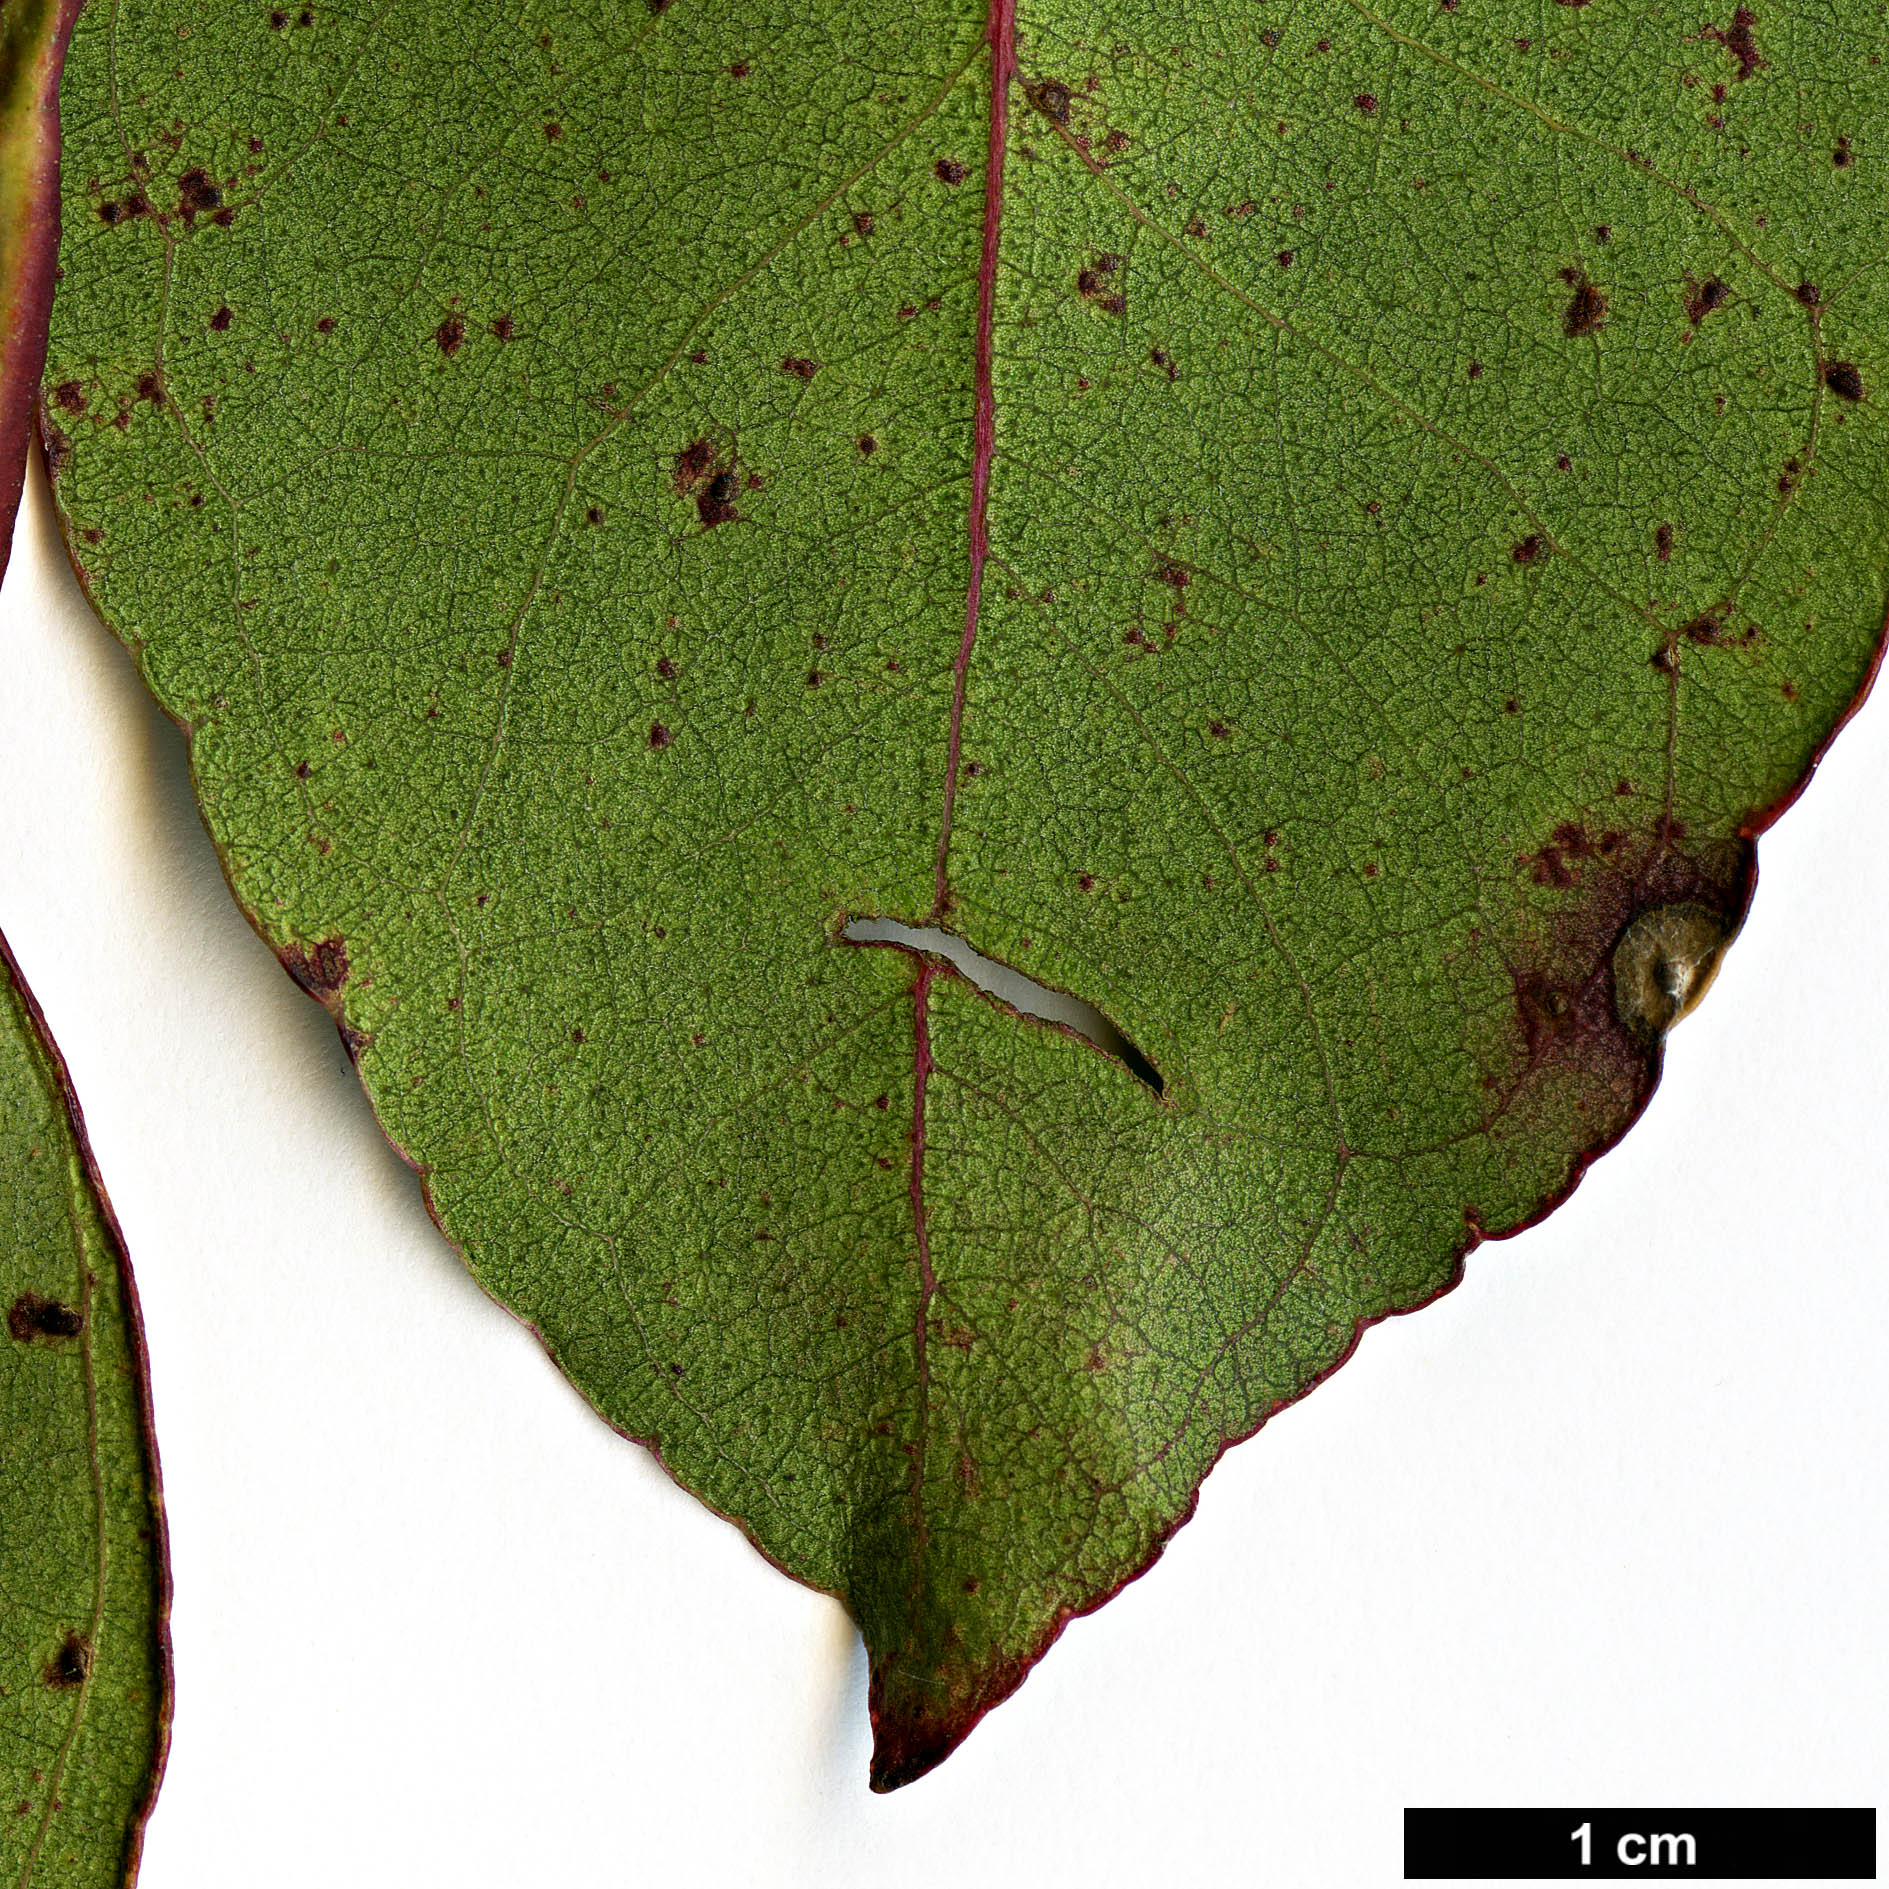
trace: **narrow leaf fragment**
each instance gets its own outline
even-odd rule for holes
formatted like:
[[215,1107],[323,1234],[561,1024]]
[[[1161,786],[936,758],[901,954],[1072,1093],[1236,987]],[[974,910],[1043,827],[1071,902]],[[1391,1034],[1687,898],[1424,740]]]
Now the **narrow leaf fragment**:
[[[138,1302],[122,1239],[101,1185],[63,1064],[2,937],[0,944],[0,1376],[0,1875],[9,1885],[109,1889],[134,1880],[144,1827],[163,1767],[171,1705],[166,1544]],[[59,229],[59,86],[64,47],[81,0],[9,0],[0,10],[0,573],[7,565],[46,346]]]
[[0,10],[0,571],[4,568],[22,488],[35,399],[45,358],[47,324],[54,283],[59,215],[59,84],[67,40],[83,0],[9,0]]
[[[1153,1563],[1220,1452],[1337,1368],[1370,1322],[1434,1298],[1477,1244],[1538,1218],[1633,1121],[1656,1081],[1665,1029],[1701,991],[1752,895],[1756,837],[1794,793],[1873,673],[1889,590],[1879,394],[1889,375],[1889,288],[1867,155],[1889,138],[1881,33],[1796,4],[1704,32],[1696,9],[1348,0],[1111,11],[1090,0],[737,0],[568,14],[485,3],[429,14],[126,1],[80,26],[68,94],[68,252],[47,385],[68,541],[93,597],[193,740],[193,775],[235,891],[295,977],[334,1013],[387,1131],[421,1168],[441,1226],[603,1412],[800,1579],[844,1597],[868,1641],[882,1789],[937,1763],[1076,1617]],[[931,928],[1104,1016],[1161,1080],[989,999],[928,952],[854,947]]]
[[7,1311],[0,1356],[0,1791],[0,1876],[10,1885],[110,1889],[134,1879],[143,1831],[163,1767],[170,1713],[167,1550],[137,1300],[124,1245],[96,1172],[62,1063],[4,945],[0,943],[0,1299]]

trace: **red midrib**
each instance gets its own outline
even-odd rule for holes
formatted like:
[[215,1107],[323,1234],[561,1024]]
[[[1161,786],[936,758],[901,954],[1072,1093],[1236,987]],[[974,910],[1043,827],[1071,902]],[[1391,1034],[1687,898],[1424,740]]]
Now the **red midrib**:
[[933,923],[942,923],[949,904],[947,861],[957,789],[968,668],[978,630],[983,573],[988,549],[987,503],[995,440],[995,423],[992,360],[995,291],[1001,232],[1008,93],[1016,68],[1014,33],[1015,0],[991,0],[987,34],[991,57],[991,107],[975,350],[974,456],[969,521],[969,571],[965,624],[955,664],[943,813],[936,861]]
[[[974,364],[975,382],[974,454],[969,521],[969,570],[965,623],[955,663],[943,812],[936,860],[933,923],[942,923],[949,904],[947,864],[960,763],[962,726],[968,671],[978,629],[983,573],[988,548],[987,505],[995,432],[992,356],[996,279],[1001,232],[1008,95],[1016,71],[1015,0],[991,0],[987,28],[991,62],[991,103]],[[915,1323],[918,1426],[913,1458],[914,1562],[923,1556],[926,1535],[923,1496],[929,1405],[928,1329],[937,1282],[930,1255],[924,1180],[927,1081],[933,1066],[929,1037],[928,996],[937,966],[921,957],[914,985],[914,1095],[910,1186],[921,1291]],[[923,1585],[915,1578],[911,1597],[915,1613]]]

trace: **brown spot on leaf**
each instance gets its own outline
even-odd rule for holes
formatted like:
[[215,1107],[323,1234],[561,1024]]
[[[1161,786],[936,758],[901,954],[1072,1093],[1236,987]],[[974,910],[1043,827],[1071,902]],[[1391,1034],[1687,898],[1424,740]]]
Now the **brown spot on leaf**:
[[188,225],[198,215],[214,210],[222,204],[222,191],[202,168],[194,168],[185,172],[178,180],[179,194],[179,210]]
[[303,990],[324,1001],[340,991],[348,978],[349,960],[344,940],[337,935],[307,948],[298,943],[291,943],[283,953],[284,963],[290,974]]
[[1572,289],[1571,298],[1563,314],[1562,323],[1564,334],[1570,338],[1577,338],[1598,332],[1604,325],[1608,314],[1607,296],[1578,270],[1570,269],[1562,272],[1563,279]]
[[1756,16],[1750,8],[1741,5],[1736,8],[1731,24],[1726,28],[1711,27],[1702,32],[1701,38],[1719,43],[1738,62],[1736,80],[1742,82],[1749,79],[1754,72],[1765,67],[1767,63],[1759,53],[1755,36]]
[[1356,95],[1354,99],[1355,108],[1361,113],[1367,116],[1375,115],[1378,109],[1377,95],[1367,92]]
[[783,358],[780,364],[780,372],[809,383],[819,371],[819,364],[811,359],[789,355]]
[[963,183],[969,174],[968,168],[962,163],[954,159],[940,157],[933,166],[935,176],[948,186],[955,187]]
[[1077,280],[1079,293],[1107,313],[1118,316],[1125,312],[1125,298],[1120,292],[1109,287],[1107,279],[1122,267],[1122,257],[1106,252],[1097,256],[1093,263],[1079,270]]
[[673,739],[672,733],[666,725],[658,721],[651,724],[648,736],[648,746],[654,750],[660,750],[669,746]]
[[1683,625],[1680,634],[1695,644],[1706,646],[1715,645],[1723,640],[1723,626],[1730,607],[1729,602],[1721,602],[1696,616]]
[[337,325],[334,317],[325,315],[317,319],[315,326],[317,332],[324,335],[332,333]]
[[[740,486],[736,463],[721,465],[716,447],[705,437],[696,438],[678,455],[671,487],[678,496],[695,493],[698,518],[706,528],[733,521],[739,517],[734,501]],[[751,473],[748,478],[750,489],[761,485],[759,476]]]
[[878,451],[879,443],[874,436],[867,434],[859,437],[855,444],[859,453],[865,456],[870,456]]
[[508,315],[499,315],[489,325],[489,331],[493,337],[506,342],[512,338],[514,331],[512,318]]
[[1797,300],[1806,307],[1814,310],[1821,306],[1821,293],[1819,288],[1807,279],[1799,283],[1794,293]]
[[1823,367],[1824,385],[1841,399],[1853,403],[1862,401],[1865,396],[1865,387],[1859,370],[1852,364],[1841,362],[1826,362]]
[[733,472],[725,470],[714,474],[697,498],[698,517],[705,528],[710,528],[737,520],[739,515],[734,502],[739,483]]
[[59,1689],[72,1689],[82,1685],[90,1674],[93,1657],[92,1647],[87,1639],[76,1631],[70,1633],[45,1669],[44,1678],[47,1685]]
[[1587,861],[1611,859],[1624,842],[1624,835],[1613,829],[1604,830],[1597,838],[1591,837],[1581,822],[1564,822],[1556,827],[1550,841],[1530,858],[1533,880],[1540,885],[1566,888],[1578,883]]
[[83,386],[78,380],[69,380],[59,384],[53,395],[54,403],[67,412],[78,413],[84,410],[86,402]]
[[465,331],[463,319],[455,314],[444,318],[436,328],[434,338],[441,352],[449,358],[456,354],[463,343]]
[[209,325],[213,331],[221,332],[228,329],[233,318],[232,311],[225,303],[217,309],[210,319]]
[[678,455],[674,476],[674,490],[680,496],[712,470],[716,455],[715,448],[707,438],[697,438]]
[[1547,555],[1548,547],[1546,540],[1538,534],[1531,534],[1512,546],[1510,556],[1517,565],[1533,565]]
[[16,1299],[8,1312],[8,1328],[13,1338],[22,1343],[49,1342],[77,1338],[84,1330],[84,1314],[76,1308],[32,1292],[25,1292]]
[[1067,125],[1070,119],[1071,95],[1068,86],[1050,79],[1028,89],[1028,95],[1035,108],[1058,125]]
[[1732,293],[1727,285],[1715,276],[1700,284],[1694,285],[1685,305],[1689,321],[1696,327],[1710,314],[1724,305]]
[[1668,523],[1660,523],[1655,530],[1654,537],[1657,556],[1662,563],[1670,561],[1674,545],[1674,528]]

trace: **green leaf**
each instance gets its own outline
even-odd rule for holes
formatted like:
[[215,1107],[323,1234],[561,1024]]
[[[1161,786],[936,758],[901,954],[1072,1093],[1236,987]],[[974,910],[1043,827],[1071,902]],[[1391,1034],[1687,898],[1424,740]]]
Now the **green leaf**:
[[[86,1140],[83,1118],[43,1019],[0,937],[0,1304],[7,1308],[0,1348],[0,1789],[0,1875],[11,1885],[113,1885],[131,1882],[163,1763],[169,1724],[168,1568],[141,1327],[130,1266]],[[4,572],[23,481],[32,410],[43,366],[58,233],[58,96],[60,65],[79,0],[24,0],[0,10],[0,572]]]
[[[1884,26],[1789,3],[1704,24],[1696,6],[1343,0],[1112,12],[1088,0],[683,0],[651,8],[263,6],[127,0],[80,23],[66,93],[66,275],[54,317],[47,436],[75,562],[167,709],[188,726],[204,814],[243,907],[340,1025],[387,1131],[421,1168],[440,1225],[602,1412],[799,1579],[842,1596],[868,1641],[881,1788],[937,1763],[1062,1630],[1153,1562],[1221,1450],[1337,1368],[1366,1324],[1446,1290],[1471,1247],[1541,1215],[1645,1105],[1667,1026],[1705,986],[1753,888],[1755,836],[1797,789],[1873,669],[1886,600],[1879,417],[1889,313],[1876,168],[1889,138]],[[1118,1052],[994,1002],[939,956],[865,941],[861,921],[931,926],[1105,1018]]]
[[163,1767],[171,1705],[165,1534],[136,1293],[123,1241],[100,1182],[62,1061],[5,945],[0,939],[0,1191],[7,1229],[0,1250],[0,1300],[8,1308],[0,1348],[0,1591],[0,1873],[12,1885],[119,1885],[135,1878],[143,1829]]
[[23,483],[33,404],[45,358],[46,326],[54,282],[59,214],[59,79],[68,36],[83,0],[14,0],[0,11],[0,571],[4,570]]

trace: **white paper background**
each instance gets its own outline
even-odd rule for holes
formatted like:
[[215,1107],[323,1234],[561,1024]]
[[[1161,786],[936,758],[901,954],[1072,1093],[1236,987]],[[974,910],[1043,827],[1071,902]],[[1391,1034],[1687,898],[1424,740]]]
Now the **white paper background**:
[[1339,1376],[1223,1462],[1162,1564],[1065,1639],[939,1773],[891,1799],[867,1794],[863,1659],[838,1607],[791,1584],[587,1411],[518,1326],[469,1283],[374,1124],[326,1015],[297,991],[230,901],[188,791],[183,745],[75,587],[36,460],[0,605],[0,920],[70,1063],[143,1292],[174,1560],[177,1706],[170,1770],[148,1837],[145,1889],[523,1884],[1392,1883],[1400,1874],[1400,1807],[1422,1803],[1873,1804],[1889,1771],[1884,1614],[1888,1140],[1889,700],[1865,711],[1763,851],[1753,918],[1703,1009],[1672,1040],[1665,1084],[1640,1126],[1544,1227],[1474,1255],[1464,1285],[1433,1308],[1375,1329]]

